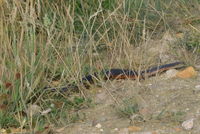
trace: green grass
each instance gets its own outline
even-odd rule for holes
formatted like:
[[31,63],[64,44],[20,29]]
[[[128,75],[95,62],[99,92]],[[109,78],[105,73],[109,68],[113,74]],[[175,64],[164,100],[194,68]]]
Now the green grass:
[[138,114],[139,112],[139,105],[135,98],[134,97],[132,98],[128,98],[123,100],[123,103],[119,106],[116,107],[117,114],[121,117],[124,117],[129,118],[135,114]]
[[[85,74],[90,73],[96,70],[113,67],[128,68],[135,68],[134,59],[130,59],[130,55],[129,48],[134,48],[138,46],[148,38],[158,38],[160,34],[167,30],[179,30],[171,19],[186,17],[182,21],[191,22],[188,24],[183,22],[182,26],[187,27],[195,26],[199,24],[198,14],[196,4],[200,4],[198,0],[179,0],[175,1],[171,0],[166,1],[164,0],[127,0],[123,1],[109,0],[66,0],[55,1],[51,0],[31,1],[15,1],[1,0],[0,5],[0,94],[5,94],[10,97],[5,102],[0,102],[0,104],[6,106],[6,114],[3,114],[0,122],[0,126],[4,128],[14,126],[19,127],[21,126],[32,129],[37,126],[39,121],[50,124],[62,124],[67,118],[66,124],[74,121],[80,118],[76,113],[77,108],[81,108],[82,103],[88,103],[86,98],[82,99],[81,97],[70,101],[67,100],[67,95],[46,92],[42,89],[53,81],[59,81],[58,87],[72,81],[76,82]],[[25,112],[30,104],[38,104],[42,109],[49,108],[53,102],[52,97],[56,101],[65,103],[60,109],[54,109],[51,113],[44,116],[39,115],[34,118],[22,115],[21,112]],[[192,38],[192,41],[187,42],[185,46],[192,46],[199,47],[199,42]],[[130,108],[126,110],[128,114],[135,109]],[[21,119],[25,118],[25,122],[16,118],[18,114]],[[5,111],[3,107],[0,110]],[[40,123],[40,129],[43,127]]]
[[192,51],[196,51],[200,52],[200,47],[199,49],[200,45],[200,38],[199,40],[200,33],[192,32],[188,32],[182,40],[181,39],[179,44],[186,48],[187,50]]
[[164,110],[154,119],[159,120],[165,120],[167,122],[179,123],[179,124],[183,122],[184,121],[184,117],[186,113],[182,111],[173,112],[169,111],[166,111]]

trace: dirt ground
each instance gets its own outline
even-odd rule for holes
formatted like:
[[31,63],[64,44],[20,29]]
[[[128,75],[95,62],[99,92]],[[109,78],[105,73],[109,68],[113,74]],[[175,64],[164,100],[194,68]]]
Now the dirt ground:
[[[85,94],[90,97],[91,97],[95,104],[95,105],[87,109],[82,110],[79,112],[85,115],[85,119],[81,121],[62,128],[57,129],[57,133],[62,134],[131,134],[199,134],[200,132],[200,126],[199,128],[200,120],[199,116],[200,114],[200,76],[198,73],[197,77],[193,78],[182,79],[178,78],[166,78],[164,73],[162,75],[150,78],[147,80],[141,81],[139,82],[130,80],[118,81],[108,81],[104,83],[102,88],[96,88],[92,89]],[[193,125],[189,123],[192,127],[190,130],[186,130],[186,128],[182,127],[183,122],[188,120],[193,120]],[[135,106],[133,104],[138,104],[138,111],[134,113],[127,109],[127,107]]]

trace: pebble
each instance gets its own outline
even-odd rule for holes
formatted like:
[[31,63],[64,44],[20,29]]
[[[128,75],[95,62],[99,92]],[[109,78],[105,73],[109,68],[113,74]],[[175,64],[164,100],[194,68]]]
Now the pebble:
[[165,76],[167,79],[176,77],[176,75],[178,72],[178,70],[174,69],[169,69],[171,70],[167,70],[165,74]]
[[196,85],[195,88],[194,90],[193,88],[193,93],[200,93],[200,85]]
[[99,123],[95,126],[97,128],[101,128],[103,126]]
[[195,65],[195,68],[200,69],[200,65]]
[[117,131],[120,129],[116,128],[113,130]]
[[197,71],[191,66],[188,67],[182,71],[179,72],[175,75],[179,78],[189,78],[193,77],[197,75]]
[[52,103],[50,106],[50,107],[54,108],[55,106],[56,105]]
[[195,88],[200,90],[200,85],[196,85]]
[[187,108],[186,107],[185,111],[189,111],[191,109]]
[[182,123],[182,127],[186,130],[191,130],[193,128],[194,122],[194,118],[187,120]]

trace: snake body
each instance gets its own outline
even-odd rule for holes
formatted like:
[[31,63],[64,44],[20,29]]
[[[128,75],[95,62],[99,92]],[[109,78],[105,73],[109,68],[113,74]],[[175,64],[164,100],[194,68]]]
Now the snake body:
[[[122,79],[134,79],[132,80],[139,79],[144,79],[155,75],[159,73],[161,73],[170,69],[175,68],[179,68],[183,66],[184,64],[184,62],[173,62],[175,63],[166,64],[158,66],[155,66],[145,70],[139,72],[139,71],[132,70],[126,69],[115,69],[103,70],[102,69],[101,74],[103,74],[103,79],[105,80]],[[99,75],[99,73],[93,73],[95,74],[90,74],[83,77],[82,78],[80,81],[86,88],[89,88],[89,84],[93,84],[94,83],[94,79],[97,79]],[[59,88],[61,92],[65,92],[71,89],[77,90],[78,88],[78,86],[74,83],[70,84],[69,84],[63,87],[61,87]],[[56,90],[56,88],[53,88],[45,87],[45,89]]]

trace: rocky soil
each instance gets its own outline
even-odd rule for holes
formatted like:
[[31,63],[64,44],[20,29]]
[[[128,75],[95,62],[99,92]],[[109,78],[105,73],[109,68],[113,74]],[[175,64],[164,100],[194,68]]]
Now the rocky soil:
[[85,115],[85,119],[79,122],[60,128],[56,129],[56,132],[60,134],[129,134],[190,134],[200,134],[200,82],[200,77],[199,73],[196,77],[184,79],[178,78],[167,78],[166,73],[159,76],[153,77],[139,82],[130,80],[117,81],[108,81],[104,83],[102,88],[94,88],[89,91],[85,94],[89,97],[94,101],[95,105],[87,109],[82,110],[79,112]]

